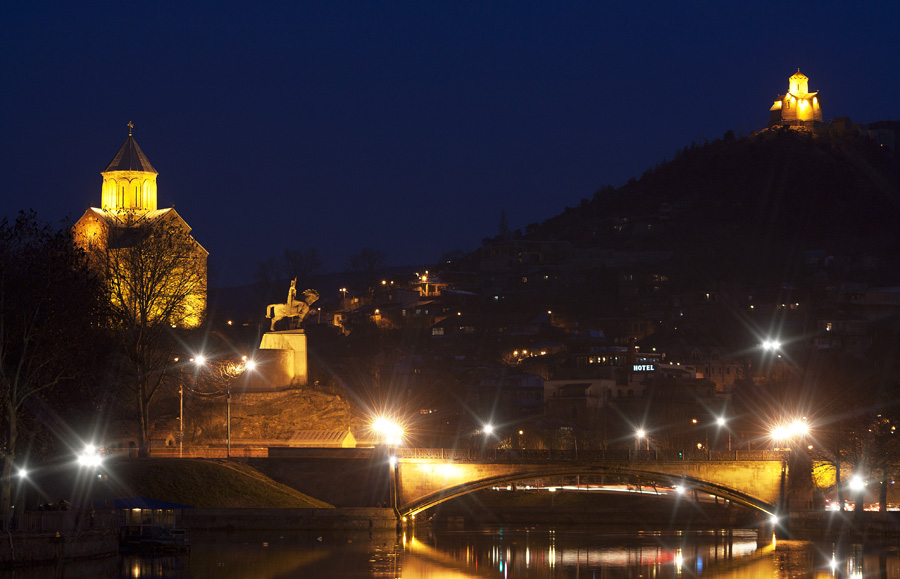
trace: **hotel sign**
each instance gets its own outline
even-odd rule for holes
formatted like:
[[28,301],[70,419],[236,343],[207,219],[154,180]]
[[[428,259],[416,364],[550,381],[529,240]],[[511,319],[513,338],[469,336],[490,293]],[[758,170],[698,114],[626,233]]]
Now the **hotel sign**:
[[652,372],[656,370],[653,364],[633,364],[633,372]]

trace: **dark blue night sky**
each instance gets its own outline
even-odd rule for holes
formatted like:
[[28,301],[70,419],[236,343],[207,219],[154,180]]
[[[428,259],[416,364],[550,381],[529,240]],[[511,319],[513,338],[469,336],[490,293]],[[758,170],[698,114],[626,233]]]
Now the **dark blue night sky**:
[[159,207],[174,205],[211,255],[212,285],[234,285],[250,281],[257,262],[289,249],[318,248],[328,271],[342,271],[350,254],[368,246],[385,251],[390,265],[426,265],[452,249],[471,250],[497,231],[502,210],[513,229],[553,216],[606,184],[618,186],[696,140],[718,138],[729,128],[742,135],[765,126],[770,105],[799,66],[819,93],[825,117],[848,116],[858,123],[897,118],[900,113],[899,3],[771,3],[315,2],[59,3],[21,2],[0,12],[2,214],[33,207],[43,219],[75,218],[100,200],[101,172],[127,137],[127,121],[135,122],[134,136],[159,172]]

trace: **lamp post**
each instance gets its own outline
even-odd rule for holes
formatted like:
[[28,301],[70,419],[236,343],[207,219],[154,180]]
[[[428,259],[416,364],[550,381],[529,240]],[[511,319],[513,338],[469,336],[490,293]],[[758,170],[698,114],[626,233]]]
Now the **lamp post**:
[[404,433],[403,428],[397,423],[385,417],[378,417],[373,422],[371,428],[379,437],[382,444],[384,444],[387,451],[389,467],[388,491],[390,504],[399,517],[398,504],[399,506],[398,493],[399,487],[397,478],[399,477],[399,458],[395,451],[397,446],[402,444]]
[[226,386],[226,458],[230,459],[231,439],[231,427],[230,423],[231,419],[231,393],[230,382]]
[[[101,468],[103,461],[103,456],[100,450],[93,444],[87,444],[77,458],[78,465],[87,475],[88,484],[86,489],[83,489],[81,496],[76,498],[79,503],[83,501],[86,495],[87,500],[93,504],[93,485],[94,475]],[[102,479],[101,475],[97,476]]]
[[[183,458],[184,421],[184,383],[181,383],[179,389],[180,400],[179,419],[179,457]],[[196,382],[197,376],[199,369],[203,367],[205,363],[205,357],[203,354],[199,354],[189,360],[194,364],[196,368],[193,374],[194,381]]]
[[180,400],[179,415],[179,458],[183,458],[183,449],[184,427],[184,386],[182,382],[179,386],[179,396]]
[[639,451],[640,443],[641,440],[644,439],[646,440],[646,448],[649,452],[649,439],[646,432],[643,428],[638,428],[635,433],[635,452]]
[[731,452],[732,450],[732,446],[731,433],[730,428],[728,428],[726,419],[722,416],[717,418],[716,422],[720,429],[722,428],[726,428],[728,436],[728,451]]
[[[708,435],[709,433],[708,426],[704,425],[704,434],[705,436],[704,443],[697,443],[698,450],[705,448],[707,451],[708,458],[709,456],[709,452]],[[697,418],[692,418],[692,424],[696,426],[700,423]]]

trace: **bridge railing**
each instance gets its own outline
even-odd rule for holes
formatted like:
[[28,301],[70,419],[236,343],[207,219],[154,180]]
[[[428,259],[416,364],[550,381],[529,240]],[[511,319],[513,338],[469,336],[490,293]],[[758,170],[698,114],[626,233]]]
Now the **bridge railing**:
[[453,449],[431,448],[396,448],[396,455],[402,459],[454,460],[470,462],[521,462],[566,461],[648,462],[659,461],[773,461],[782,460],[783,453],[763,450],[755,451],[738,450],[726,451],[711,451],[692,449],[679,451],[675,450],[633,450],[629,449],[609,450],[555,450],[533,449],[487,449],[483,450],[459,448]]

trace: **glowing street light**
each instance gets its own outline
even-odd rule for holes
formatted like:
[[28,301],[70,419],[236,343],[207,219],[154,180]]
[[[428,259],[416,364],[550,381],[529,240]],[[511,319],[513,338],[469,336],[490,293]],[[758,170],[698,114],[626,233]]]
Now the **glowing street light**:
[[647,450],[649,450],[649,439],[646,432],[643,428],[640,428],[635,431],[635,451],[639,450],[640,442],[642,440],[646,440]]
[[85,468],[97,468],[101,466],[103,460],[102,456],[96,447],[92,444],[88,444],[78,456],[78,461],[79,465]]
[[[770,436],[776,444],[776,450],[779,443],[789,443],[809,435],[809,426],[804,419],[796,419],[787,424],[779,424],[771,429]],[[788,446],[788,450],[791,448]]]
[[716,419],[716,423],[720,429],[722,428],[726,428],[728,435],[728,451],[731,452],[732,448],[731,430],[727,425],[727,421],[724,416],[721,416]]
[[804,421],[800,420],[794,420],[787,428],[788,435],[792,437],[796,437],[805,436],[809,434],[809,427]]
[[866,484],[863,478],[858,474],[852,476],[849,482],[849,487],[852,491],[856,492],[860,492],[865,488]]
[[372,430],[376,432],[381,438],[384,444],[391,446],[396,446],[401,445],[404,432],[401,426],[395,422],[384,417],[377,417],[372,425]]
[[762,346],[763,350],[770,352],[774,352],[780,350],[782,345],[780,341],[772,339],[767,339],[762,342],[761,346]]
[[488,423],[483,425],[483,432],[485,436],[489,436],[493,434],[494,432],[494,426],[490,423]]

